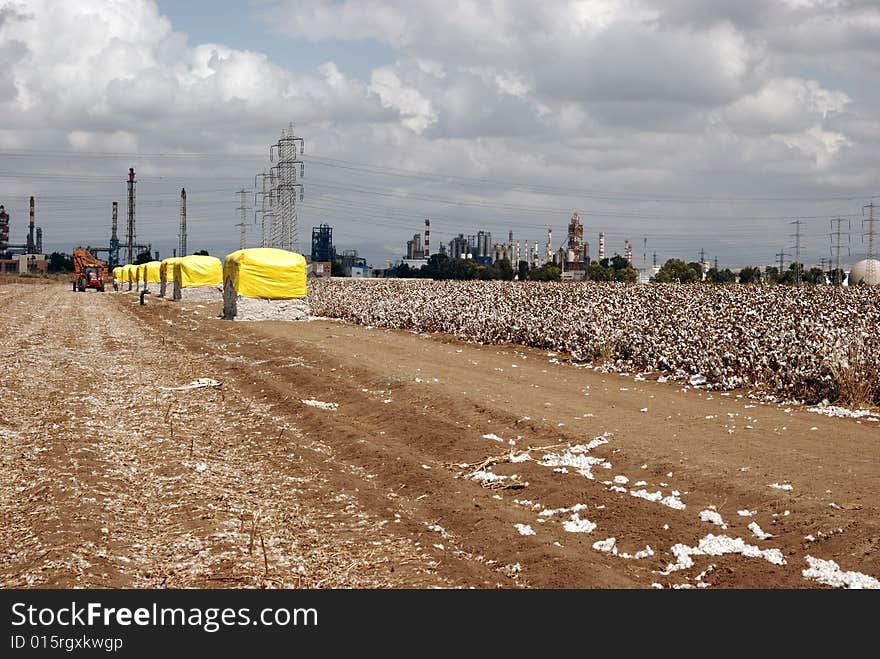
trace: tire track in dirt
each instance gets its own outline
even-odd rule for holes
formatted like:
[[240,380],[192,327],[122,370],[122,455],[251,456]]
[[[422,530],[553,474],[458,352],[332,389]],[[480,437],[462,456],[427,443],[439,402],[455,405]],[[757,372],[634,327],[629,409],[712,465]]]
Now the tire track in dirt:
[[3,287],[1,331],[10,338],[0,381],[0,395],[10,404],[0,424],[0,485],[5,533],[0,558],[0,583],[6,587],[306,587],[449,586],[457,583],[437,575],[436,563],[408,538],[380,531],[386,522],[368,514],[346,492],[328,490],[328,477],[302,457],[323,450],[314,442],[290,448],[300,435],[296,427],[281,423],[287,441],[280,441],[278,420],[264,405],[218,388],[165,392],[160,386],[174,387],[212,373],[203,356],[181,353],[173,343],[151,337],[138,319],[120,311],[122,300],[136,303],[136,297],[72,293],[60,286],[43,288]]
[[[871,483],[876,474],[876,428],[758,405],[754,401],[701,393],[558,365],[539,351],[514,347],[463,345],[449,339],[315,321],[306,324],[226,323],[212,319],[212,309],[160,304],[148,310],[132,309],[159,332],[164,319],[199,332],[173,333],[193,353],[206,348],[227,364],[225,380],[245,394],[263,401],[309,436],[329,445],[337,459],[366,471],[370,482],[387,492],[386,498],[361,500],[378,515],[389,515],[388,498],[396,500],[407,529],[423,542],[426,527],[434,534],[433,549],[447,574],[463,568],[448,556],[508,572],[519,565],[518,580],[529,585],[553,587],[699,586],[698,575],[712,565],[710,582],[715,587],[811,587],[801,574],[806,554],[836,559],[846,568],[878,573],[876,502]],[[595,480],[537,465],[546,452],[533,452],[530,462],[496,464],[494,473],[529,481],[525,489],[500,492],[457,477],[462,462],[474,463],[512,448],[482,436],[492,434],[517,441],[516,447],[582,444],[608,432],[611,440],[590,450],[588,455],[611,464],[611,469],[594,468]],[[709,534],[736,536],[759,549],[780,548],[787,565],[736,555],[696,557],[694,567],[664,575],[658,574],[677,559],[670,549],[679,542],[691,547]],[[573,511],[542,517],[541,511],[586,504],[578,514],[598,525],[592,533],[570,533],[563,528]],[[679,511],[639,497],[677,492],[688,507]],[[317,410],[298,401],[312,398],[340,404],[337,411]],[[614,535],[618,555],[597,551],[592,544]],[[858,449],[839,467],[829,459],[843,446]],[[789,477],[798,485],[792,492],[769,489],[768,484]],[[775,537],[760,541],[746,525],[754,522]],[[700,517],[714,512],[723,517],[724,529]],[[529,525],[536,534],[520,536],[515,524]],[[814,482],[813,474],[824,469],[828,479]],[[749,509],[754,515],[742,518],[736,511]],[[811,423],[822,433],[810,433]]]

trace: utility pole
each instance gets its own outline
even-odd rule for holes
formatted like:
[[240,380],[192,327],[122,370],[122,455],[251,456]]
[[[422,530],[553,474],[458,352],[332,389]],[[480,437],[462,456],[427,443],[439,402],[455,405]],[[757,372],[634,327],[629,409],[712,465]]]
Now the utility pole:
[[[267,224],[267,220],[268,214],[267,209],[270,195],[271,185],[271,176],[264,171],[255,175],[254,182],[254,216],[256,224],[258,212],[260,216],[261,236],[261,247],[270,247],[270,228]],[[261,190],[258,190],[258,178],[260,181]],[[257,202],[259,196],[259,209],[257,209]]]
[[779,258],[779,272],[780,278],[784,271],[784,256],[791,256],[783,250],[778,253],[774,255]]
[[656,267],[657,265],[657,253],[655,250],[653,253],[653,266]]
[[240,211],[240,221],[237,225],[240,229],[240,249],[244,249],[246,244],[247,212],[251,209],[247,205],[247,195],[249,195],[251,191],[243,188],[236,192],[240,195],[240,205],[236,210]]
[[701,268],[705,260],[705,251],[702,247],[700,251],[699,261]]
[[[842,223],[847,222],[848,229],[846,233],[848,243],[850,242],[850,236],[851,224],[850,220],[838,217],[831,219],[832,234],[830,234],[831,242],[830,250],[835,262],[835,269],[834,273],[835,277],[832,282],[834,285],[842,285],[842,277],[839,275],[841,267],[840,253],[843,248],[847,249],[847,255],[850,256],[850,249],[849,244],[844,247],[842,241]],[[834,230],[836,224],[836,231]]]
[[127,184],[128,198],[127,221],[126,246],[127,254],[127,264],[134,264],[134,252],[136,244],[135,213],[135,199],[136,187],[135,172],[133,168],[130,168]]
[[[866,208],[870,211],[868,217],[862,220],[862,225],[864,233],[864,237],[867,237],[867,247],[866,258],[870,260],[875,258],[875,253],[874,249],[876,232],[875,227],[876,218],[874,214],[875,204],[872,202],[863,207],[863,215]],[[864,228],[867,223],[867,229]]]
[[112,204],[112,213],[111,236],[109,247],[109,261],[111,266],[114,267],[120,265],[119,258],[120,244],[118,238],[118,202],[114,201]]
[[795,285],[798,286],[801,284],[801,277],[800,250],[801,241],[800,226],[804,223],[800,220],[796,220],[789,223],[795,225],[796,232],[792,235],[795,239]]
[[186,221],[187,217],[186,196],[185,188],[182,188],[180,195],[180,210],[179,233],[179,237],[178,254],[182,257],[187,255],[187,230]]
[[299,178],[304,178],[304,164],[300,157],[304,151],[304,139],[294,135],[292,122],[287,131],[282,131],[281,137],[278,142],[270,147],[270,160],[274,162],[277,155],[277,164],[271,168],[275,174],[277,182],[274,188],[280,203],[281,226],[280,245],[274,246],[291,251],[298,251],[298,235],[296,201],[296,192],[299,191],[299,201],[303,200],[303,185],[297,181],[297,170]]
[[869,208],[869,215],[867,219],[863,219],[862,223],[864,228],[867,222],[867,228],[866,233],[868,245],[866,255],[867,262],[866,275],[873,281],[876,267],[875,258],[875,237],[876,233],[875,226],[876,219],[874,214],[875,204],[872,202],[863,208],[863,214],[865,208]]

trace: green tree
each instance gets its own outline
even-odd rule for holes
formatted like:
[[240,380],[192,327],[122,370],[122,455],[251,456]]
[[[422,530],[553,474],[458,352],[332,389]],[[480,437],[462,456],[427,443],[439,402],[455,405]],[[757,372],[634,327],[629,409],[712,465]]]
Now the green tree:
[[135,260],[134,265],[138,265],[147,263],[152,261],[152,254],[148,251],[144,251],[137,255]]
[[789,269],[777,277],[777,282],[784,285],[793,285],[799,280],[802,284],[804,281],[804,269],[803,264],[794,262],[789,265]]
[[739,284],[757,284],[761,282],[761,273],[760,268],[752,266],[746,266],[740,270],[739,277]]
[[48,263],[48,272],[52,273],[63,272],[73,272],[74,268],[72,256],[65,253],[58,252],[54,252],[49,256]]
[[779,283],[780,276],[779,269],[775,266],[765,266],[765,277],[768,282],[773,283]]
[[832,269],[828,275],[828,279],[831,284],[837,286],[841,285],[845,278],[845,272],[841,269]]
[[499,278],[497,270],[493,266],[489,266],[477,264],[476,266],[477,272],[477,278],[481,280],[495,280]]
[[513,280],[515,275],[511,264],[509,260],[504,258],[496,262],[493,266],[495,273],[495,277],[493,278],[504,280]]
[[730,284],[735,283],[736,277],[730,269],[726,269],[719,270],[713,267],[707,273],[707,281],[716,284]]
[[636,270],[630,267],[625,267],[625,268],[613,270],[613,280],[615,281],[629,283],[634,283],[638,281],[638,274]]
[[529,270],[529,266],[528,261],[520,260],[518,264],[518,277],[519,281],[525,281],[528,277]]
[[692,266],[698,264],[688,264],[679,259],[668,259],[653,278],[653,281],[661,283],[686,283],[697,282],[701,280],[701,273]]
[[813,267],[804,273],[803,278],[804,282],[811,285],[826,285],[826,274],[820,267]]
[[586,279],[593,281],[612,281],[612,269],[604,267],[595,261],[586,267],[585,274]]
[[610,267],[617,271],[623,270],[629,267],[629,263],[626,258],[616,253],[610,260]]
[[561,278],[561,268],[552,264],[546,264],[543,266],[532,270],[529,275],[529,279],[535,281],[559,281]]

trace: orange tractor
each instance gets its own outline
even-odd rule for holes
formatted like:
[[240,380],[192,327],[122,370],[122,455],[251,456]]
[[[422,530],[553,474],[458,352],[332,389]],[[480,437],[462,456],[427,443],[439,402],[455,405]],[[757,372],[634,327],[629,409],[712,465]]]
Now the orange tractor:
[[101,292],[105,291],[105,284],[109,279],[108,262],[98,259],[85,249],[74,249],[73,254],[74,269],[73,282],[73,291],[85,292],[89,287]]

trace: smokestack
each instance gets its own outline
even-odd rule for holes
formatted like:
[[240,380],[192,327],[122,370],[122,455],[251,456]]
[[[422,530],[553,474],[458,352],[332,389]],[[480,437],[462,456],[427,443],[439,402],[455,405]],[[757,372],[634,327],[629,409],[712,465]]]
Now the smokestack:
[[186,193],[185,188],[182,188],[180,198],[180,209],[179,241],[178,250],[181,257],[186,256],[187,252],[187,238],[186,215],[187,211],[186,206]]
[[29,202],[29,227],[27,241],[27,254],[34,254],[36,249],[35,240],[35,200],[33,196],[31,196]]
[[425,220],[425,229],[424,252],[424,258],[429,258],[430,254],[430,221],[427,217]]
[[547,245],[546,249],[547,263],[552,262],[553,255],[552,242],[552,229],[548,227],[548,238]]
[[134,168],[130,168],[127,183],[128,205],[126,245],[127,263],[134,263],[135,257],[136,233],[135,216],[136,183]]
[[631,244],[629,240],[625,240],[625,257],[629,265],[632,265],[632,249]]
[[508,243],[508,247],[512,247],[513,245],[513,231],[509,229]]
[[42,227],[36,227],[36,254],[43,254],[42,241]]
[[112,204],[112,221],[111,242],[118,241],[117,229],[118,225],[118,202],[113,201]]
[[604,232],[599,232],[598,260],[601,262],[605,257],[605,236]]

